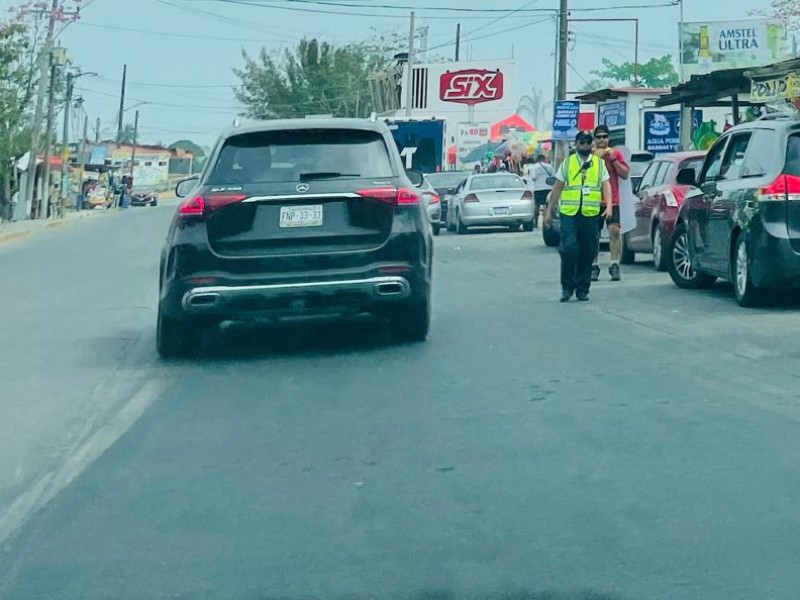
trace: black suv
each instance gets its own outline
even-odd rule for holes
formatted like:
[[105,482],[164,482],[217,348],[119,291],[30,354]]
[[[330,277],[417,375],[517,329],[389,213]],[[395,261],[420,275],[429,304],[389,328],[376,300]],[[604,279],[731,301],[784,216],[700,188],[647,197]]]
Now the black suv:
[[764,118],[729,129],[712,147],[698,173],[691,169],[685,169],[678,173],[678,183],[696,186],[683,201],[668,251],[668,266],[673,281],[681,288],[699,288],[710,286],[718,277],[733,282],[737,300],[743,307],[757,304],[765,288],[800,288],[800,122],[796,117],[784,115]]
[[390,133],[385,123],[350,119],[270,120],[250,126],[229,128],[218,141],[201,176],[182,181],[175,192],[184,199],[171,224],[161,260],[157,344],[161,356],[184,356],[199,346],[205,330],[225,320],[275,319],[288,316],[341,315],[369,312],[387,318],[394,338],[409,341],[424,341],[429,331],[433,233],[413,182],[422,183],[421,173],[406,173]]

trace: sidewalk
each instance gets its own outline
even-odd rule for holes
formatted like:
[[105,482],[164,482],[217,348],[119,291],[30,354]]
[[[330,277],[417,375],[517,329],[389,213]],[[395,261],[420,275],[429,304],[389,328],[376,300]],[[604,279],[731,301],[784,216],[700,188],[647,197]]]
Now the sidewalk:
[[117,211],[103,210],[85,210],[78,212],[74,211],[68,212],[64,219],[57,219],[53,218],[45,220],[25,220],[14,222],[4,221],[0,223],[0,244],[22,239],[49,229],[53,229],[67,226],[79,220],[87,218],[97,218],[102,215],[112,214]]

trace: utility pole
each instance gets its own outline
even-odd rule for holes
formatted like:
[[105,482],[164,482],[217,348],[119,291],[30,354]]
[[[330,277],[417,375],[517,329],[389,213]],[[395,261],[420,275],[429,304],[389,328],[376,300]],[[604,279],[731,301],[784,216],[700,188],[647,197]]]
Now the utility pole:
[[127,66],[126,63],[123,67],[123,72],[121,88],[119,109],[118,118],[118,127],[116,139],[117,143],[121,141],[123,129],[123,117],[125,101],[127,70]]
[[[566,100],[567,92],[568,41],[568,0],[560,0],[560,6],[558,18],[558,44],[559,48],[558,57],[558,65],[557,100]],[[567,155],[567,142],[561,141],[556,146],[556,161],[563,160]]]
[[43,159],[43,183],[44,193],[40,203],[39,219],[48,219],[48,211],[50,203],[51,181],[51,168],[50,161],[52,149],[52,145],[54,118],[54,106],[55,84],[57,73],[57,65],[55,59],[55,49],[51,49],[50,87],[49,87],[47,103],[47,113],[45,129],[45,141]]
[[133,141],[131,153],[130,182],[133,187],[133,182],[134,170],[136,151],[136,147],[138,135],[139,116],[139,112],[140,111],[136,110],[135,115],[134,128]]
[[99,144],[100,140],[101,120],[99,116],[98,118],[97,116],[94,130],[95,136],[95,144]]
[[70,191],[69,178],[69,122],[73,91],[73,74],[68,72],[66,76],[66,87],[62,141],[62,149],[61,156],[62,160],[61,189],[59,208],[59,217],[64,218],[66,214],[66,206]]
[[414,58],[415,36],[415,12],[412,11],[410,15],[409,46],[407,61],[406,104],[406,117],[412,117],[413,97],[413,72]]
[[[41,137],[41,132],[44,113],[44,104],[50,83],[49,79],[56,17],[56,12],[58,8],[58,0],[52,0],[48,22],[47,31],[43,48],[39,57],[40,65],[40,73],[31,136],[31,144],[26,178],[25,195],[22,205],[29,205],[33,211],[33,201],[36,196],[36,181],[37,161]],[[34,218],[33,212],[29,217]]]
[[83,200],[83,182],[87,160],[86,154],[87,152],[87,139],[89,124],[89,118],[87,114],[84,119],[83,133],[79,148],[80,155],[79,160],[80,167],[78,184],[79,188],[79,194],[76,200],[76,209],[81,211]]
[[461,31],[460,23],[456,25],[455,55],[455,62],[458,62],[460,57],[460,46]]

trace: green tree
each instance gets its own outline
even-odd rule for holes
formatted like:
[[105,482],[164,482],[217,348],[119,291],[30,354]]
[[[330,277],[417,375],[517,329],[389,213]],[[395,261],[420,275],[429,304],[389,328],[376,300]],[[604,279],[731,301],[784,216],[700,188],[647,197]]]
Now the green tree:
[[[652,58],[647,62],[638,64],[638,84],[643,87],[658,88],[670,87],[679,83],[679,77],[673,65],[670,55],[665,55],[659,58]],[[634,74],[634,64],[630,62],[615,63],[605,58],[601,60],[604,68],[591,71],[591,75],[600,80],[607,80],[627,85],[634,85],[636,82]]]
[[0,181],[3,197],[8,198],[11,193],[11,185],[14,173],[11,158],[19,158],[25,153],[30,142],[30,133],[27,129],[25,119],[27,109],[30,103],[34,82],[35,65],[30,65],[31,41],[28,28],[22,20],[15,19],[8,21],[0,21]]
[[117,141],[118,143],[125,144],[133,144],[135,140],[135,133],[136,133],[134,125],[130,124],[125,124]]
[[236,97],[245,107],[244,116],[260,119],[268,118],[301,117],[307,114],[332,114],[336,116],[364,116],[374,110],[369,85],[369,75],[389,64],[402,37],[381,37],[367,42],[337,46],[314,39],[303,38],[295,48],[284,50],[283,54],[273,55],[262,49],[255,58],[243,51],[244,67],[233,70],[242,82],[236,90]]

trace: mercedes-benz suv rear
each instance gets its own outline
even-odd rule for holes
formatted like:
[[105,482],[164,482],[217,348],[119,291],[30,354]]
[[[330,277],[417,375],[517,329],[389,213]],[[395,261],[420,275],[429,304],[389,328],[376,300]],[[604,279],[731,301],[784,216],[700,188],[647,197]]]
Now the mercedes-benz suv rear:
[[175,192],[184,199],[173,219],[162,255],[157,333],[158,350],[162,356],[184,356],[199,346],[206,329],[226,320],[256,320],[300,316],[370,313],[387,318],[394,338],[413,342],[425,339],[429,330],[432,245],[432,233],[419,194],[406,173],[385,123],[347,119],[277,120],[228,129],[219,139],[201,176],[182,181]]

